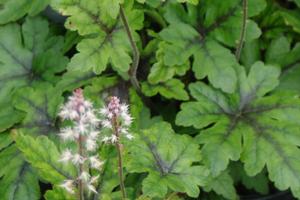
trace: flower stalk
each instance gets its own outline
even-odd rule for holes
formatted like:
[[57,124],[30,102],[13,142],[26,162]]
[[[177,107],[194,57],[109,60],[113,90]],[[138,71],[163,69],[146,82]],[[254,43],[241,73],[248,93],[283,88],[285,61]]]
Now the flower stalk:
[[132,119],[128,112],[128,105],[124,104],[120,104],[120,101],[118,97],[112,96],[114,97],[111,97],[110,101],[107,107],[102,108],[100,112],[104,117],[105,118],[102,122],[104,127],[108,128],[112,130],[111,136],[107,136],[103,138],[103,141],[107,143],[109,142],[115,145],[118,155],[118,172],[120,183],[120,187],[122,195],[122,199],[125,200],[126,198],[126,191],[124,181],[123,166],[122,149],[122,145],[120,140],[122,135],[125,135],[128,139],[132,139],[134,137],[129,133],[128,132],[128,128],[130,125],[132,121]]
[[100,122],[95,113],[92,103],[84,99],[83,94],[81,89],[78,89],[73,92],[73,96],[69,97],[67,104],[63,105],[59,114],[63,120],[69,120],[73,124],[68,127],[61,130],[60,136],[63,141],[71,143],[76,144],[76,149],[65,149],[61,156],[60,161],[64,163],[72,163],[77,169],[77,177],[73,180],[67,180],[62,184],[60,186],[67,190],[70,193],[75,193],[75,187],[77,191],[78,200],[84,200],[85,196],[85,191],[97,193],[94,185],[97,180],[99,176],[93,176],[90,173],[91,169],[101,170],[101,166],[103,163],[98,157],[95,151],[97,148],[97,143],[96,143],[99,133],[97,129]]

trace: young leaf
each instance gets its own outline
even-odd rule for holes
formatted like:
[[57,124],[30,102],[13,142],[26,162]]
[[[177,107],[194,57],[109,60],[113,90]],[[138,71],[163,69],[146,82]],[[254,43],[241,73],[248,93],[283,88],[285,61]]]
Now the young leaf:
[[14,138],[18,148],[22,152],[26,159],[33,167],[37,169],[38,173],[42,179],[51,183],[56,184],[61,184],[63,180],[69,179],[73,179],[76,172],[74,167],[70,165],[65,165],[59,162],[60,154],[57,148],[53,142],[45,136],[41,136],[34,138],[30,136],[26,136],[21,133],[15,133]]
[[62,45],[62,38],[56,37],[52,37],[52,35],[48,33],[48,22],[40,18],[27,18],[22,28],[17,24],[10,24],[0,27],[0,36],[1,40],[0,45],[0,82],[2,86],[0,93],[0,101],[10,96],[12,89],[22,86],[32,84],[38,81],[53,81],[55,73],[63,70],[66,64],[67,60],[59,51],[59,50]]
[[127,167],[130,172],[148,172],[148,176],[143,180],[143,194],[153,197],[158,197],[162,198],[167,194],[168,188],[173,191],[186,193],[192,197],[197,197],[200,192],[198,186],[204,184],[209,173],[205,167],[198,165],[191,165],[195,162],[200,162],[200,152],[198,148],[198,145],[194,144],[188,136],[184,136],[176,135],[169,124],[165,122],[160,122],[153,125],[148,129],[141,131],[140,134],[135,136],[135,142],[130,142],[127,146],[129,152],[128,157],[128,163]]
[[297,191],[300,186],[300,180],[296,174],[300,173],[300,160],[293,156],[300,153],[298,147],[300,144],[300,131],[299,127],[300,115],[300,100],[290,95],[282,94],[265,95],[274,89],[278,84],[279,69],[272,66],[265,66],[262,62],[257,62],[252,67],[247,77],[244,68],[237,68],[239,80],[239,91],[232,95],[227,95],[215,89],[200,82],[190,84],[189,88],[192,96],[196,99],[195,101],[181,104],[181,111],[177,114],[176,122],[178,125],[191,126],[202,130],[196,139],[199,143],[204,144],[202,150],[204,161],[209,165],[213,175],[218,175],[226,168],[230,160],[237,160],[241,159],[244,163],[245,170],[249,176],[254,176],[266,166],[269,174],[269,178],[274,182],[276,187],[281,190],[291,189],[294,195],[299,195]]
[[[17,149],[15,144],[11,143],[0,151],[0,165],[2,166],[0,170],[0,178],[1,176],[0,183],[1,185],[0,190],[0,194],[1,198],[5,199],[16,200],[36,200],[40,199],[40,190],[37,176],[35,172],[31,167],[24,159],[21,153]],[[7,134],[9,138],[10,136]]]
[[157,94],[158,93],[167,98],[173,98],[179,100],[188,100],[189,98],[188,94],[187,93],[184,89],[184,85],[180,80],[176,79],[173,78],[163,83],[160,83],[156,85],[152,85],[146,82],[143,82],[142,85],[142,89],[143,93],[147,96],[153,96]]
[[[69,30],[77,30],[79,34],[86,37],[77,45],[77,50],[79,51],[71,60],[68,67],[75,70],[84,69],[84,70],[93,69],[95,73],[99,74],[106,69],[107,65],[111,64],[113,68],[121,74],[127,72],[131,62],[131,58],[129,54],[131,51],[131,47],[127,35],[119,18],[114,19],[116,12],[109,9],[110,12],[105,8],[112,3],[110,0],[95,1],[91,2],[87,0],[64,0],[60,1],[54,1],[53,4],[54,8],[58,9],[63,15],[69,16],[65,25]],[[142,27],[143,15],[140,11],[132,9],[131,3],[127,3],[125,7],[126,14],[132,31],[138,30]],[[113,8],[120,1],[113,1]]]
[[58,199],[69,200],[75,200],[76,198],[75,199],[74,195],[69,194],[66,190],[60,187],[56,186],[53,186],[55,187],[51,190],[48,190],[45,194],[45,199],[48,200],[54,200]]
[[156,84],[160,82],[164,82],[170,79],[171,79],[175,74],[183,76],[190,67],[189,62],[184,63],[183,65],[173,66],[172,67],[170,66],[165,65],[164,61],[163,59],[165,50],[166,42],[160,42],[158,46],[158,50],[156,52],[156,57],[157,61],[151,68],[150,74],[148,75],[148,79],[149,83],[154,84]]
[[35,87],[36,88],[28,87],[21,88],[16,91],[13,99],[13,103],[14,107],[21,111],[24,111],[26,114],[25,118],[21,122],[19,128],[27,134],[33,134],[35,135],[44,134],[48,135],[56,131],[55,122],[58,110],[60,105],[63,101],[63,98],[59,92],[49,84],[43,83],[45,84],[40,84]]

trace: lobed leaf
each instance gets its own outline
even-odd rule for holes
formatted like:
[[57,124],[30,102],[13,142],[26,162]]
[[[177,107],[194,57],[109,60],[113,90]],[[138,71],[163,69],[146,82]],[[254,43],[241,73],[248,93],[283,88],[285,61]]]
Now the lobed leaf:
[[128,162],[127,167],[130,172],[148,172],[148,176],[143,180],[143,194],[153,197],[163,197],[167,194],[168,188],[177,192],[184,192],[193,197],[197,197],[200,192],[198,186],[204,184],[209,173],[203,166],[197,165],[191,165],[195,162],[200,162],[200,152],[197,145],[193,143],[189,137],[185,136],[175,135],[174,132],[169,124],[164,122],[160,122],[153,125],[148,129],[143,130],[140,134],[135,136],[136,137],[134,142],[127,146],[129,152],[128,157]]
[[153,96],[159,93],[163,96],[167,98],[173,98],[179,100],[188,100],[189,98],[188,94],[187,93],[184,89],[184,84],[179,80],[174,78],[162,83],[156,85],[152,85],[146,82],[143,82],[142,85],[142,89],[143,93],[147,96]]
[[73,179],[76,172],[74,167],[70,165],[66,165],[59,162],[60,154],[55,144],[49,139],[45,136],[41,136],[34,138],[30,136],[26,136],[21,133],[17,132],[14,136],[15,141],[18,148],[23,154],[28,162],[35,168],[36,168],[38,173],[43,180],[50,182],[54,184],[61,184],[64,180],[69,179]]
[[27,134],[38,135],[42,134],[47,135],[53,134],[53,133],[58,131],[55,125],[56,118],[58,111],[59,107],[63,101],[62,94],[60,93],[53,87],[49,84],[45,83],[44,84],[40,84],[35,87],[36,88],[28,87],[21,88],[16,91],[13,99],[13,103],[14,107],[21,111],[25,112],[25,118],[21,122],[18,128]]
[[1,184],[0,191],[0,196],[5,199],[12,200],[38,200],[40,197],[40,190],[37,176],[35,172],[29,164],[24,159],[22,155],[17,148],[15,144],[13,144],[11,139],[9,133],[1,133],[0,156],[0,165],[2,166],[0,170],[0,178],[1,176],[0,183]]
[[[123,27],[123,25],[119,17],[117,17],[120,0],[108,1],[110,0],[99,0],[91,2],[86,0],[57,0],[53,2],[54,8],[60,11],[64,15],[69,16],[65,24],[66,27],[71,30],[76,30],[80,35],[85,36],[83,40],[77,44],[77,50],[79,51],[72,59],[68,66],[69,69],[77,70],[84,69],[83,72],[92,69],[95,73],[99,74],[106,69],[107,65],[111,64],[114,69],[121,74],[128,71],[132,60],[129,54],[131,47],[126,33]],[[138,30],[142,27],[143,13],[137,10],[132,9],[132,3],[130,0],[125,6],[125,11],[131,27],[132,31]]]
[[180,111],[177,116],[176,124],[186,126],[193,126],[201,130],[200,134],[195,138],[199,143],[203,144],[202,153],[205,162],[209,165],[213,175],[216,176],[226,169],[230,160],[235,161],[241,159],[244,164],[245,170],[249,176],[253,176],[259,173],[266,166],[269,174],[269,178],[274,182],[276,187],[281,190],[291,189],[294,195],[298,195],[298,190],[300,183],[296,175],[300,170],[300,160],[293,155],[299,154],[300,134],[299,124],[300,116],[300,100],[289,95],[277,93],[265,96],[278,85],[279,69],[275,67],[266,65],[260,62],[256,62],[251,68],[247,77],[243,68],[236,68],[239,79],[239,89],[235,94],[229,95],[221,92],[200,82],[194,83],[189,86],[192,96],[198,101],[183,103]]
[[41,81],[46,81],[51,82],[57,80],[55,73],[62,71],[65,67],[68,59],[62,55],[59,50],[62,46],[62,38],[50,35],[47,22],[41,18],[27,18],[21,28],[18,24],[10,24],[0,27],[0,38],[2,38],[0,44],[0,62],[1,60],[0,69],[0,83],[2,84],[2,88],[0,92],[0,101],[3,101],[9,98],[13,90],[22,86],[34,84]]

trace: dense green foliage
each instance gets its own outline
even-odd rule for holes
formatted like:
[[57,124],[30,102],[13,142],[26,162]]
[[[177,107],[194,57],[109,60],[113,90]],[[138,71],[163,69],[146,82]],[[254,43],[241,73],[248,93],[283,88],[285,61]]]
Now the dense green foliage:
[[[135,118],[130,130],[134,136],[134,140],[124,141],[123,147],[125,182],[128,198],[142,200],[155,199],[237,199],[241,196],[253,193],[264,195],[287,190],[296,198],[300,199],[300,63],[300,0],[294,0],[125,0],[5,0],[0,3],[0,163],[0,200],[72,200],[77,198],[75,194],[69,194],[58,185],[64,180],[74,178],[77,172],[73,166],[63,165],[58,161],[60,153],[66,145],[58,140],[59,129],[64,122],[57,116],[62,104],[74,89],[81,87],[85,96],[99,109],[111,94],[118,96],[125,102],[129,102],[131,115]],[[113,147],[104,145],[100,142],[99,155],[105,162],[101,170],[96,194],[91,194],[87,200],[102,200],[121,199],[117,165],[117,153]]]

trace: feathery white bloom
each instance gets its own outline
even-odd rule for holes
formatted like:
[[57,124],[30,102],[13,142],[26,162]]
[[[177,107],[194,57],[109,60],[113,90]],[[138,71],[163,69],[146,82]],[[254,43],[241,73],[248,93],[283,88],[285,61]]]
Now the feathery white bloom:
[[88,100],[85,100],[83,103],[86,108],[91,109],[93,106],[92,102]]
[[108,128],[111,129],[112,128],[112,124],[111,124],[110,120],[103,120],[101,123],[104,128]]
[[79,121],[81,122],[77,123],[75,128],[80,134],[84,134],[88,131],[88,127],[86,123]]
[[125,126],[130,126],[132,122],[133,118],[127,113],[123,113],[122,116],[124,123]]
[[95,193],[99,193],[95,190],[97,189],[91,184],[87,184],[87,188],[91,191]]
[[83,171],[78,178],[83,181],[86,182],[88,182],[90,178],[90,174],[88,172],[84,171]]
[[131,140],[135,137],[134,136],[130,134],[128,134],[124,135],[130,140]]
[[84,163],[85,159],[84,157],[83,157],[79,154],[74,154],[72,159],[72,163],[76,165]]
[[105,137],[104,136],[102,140],[104,143],[108,143],[111,139],[110,137],[106,136]]
[[97,115],[95,115],[93,110],[88,110],[90,111],[86,112],[85,116],[87,121],[93,126],[96,126],[94,127],[98,126],[98,125],[100,121],[96,116]]
[[123,113],[128,113],[128,110],[129,106],[127,104],[123,103],[120,105],[120,112]]
[[86,141],[86,149],[89,151],[94,151],[96,149],[97,145],[95,141],[96,140],[94,140],[91,138],[87,138]]
[[70,140],[74,140],[76,137],[76,133],[74,133],[73,129],[70,127],[66,127],[68,128],[64,128],[60,131],[62,132],[58,135],[65,141]]
[[118,131],[122,134],[126,134],[124,135],[128,134],[128,128],[122,127],[118,129],[120,130]]
[[99,135],[99,131],[92,131],[89,133],[89,137],[92,139],[97,139],[97,138]]
[[95,176],[92,176],[90,182],[90,184],[92,184],[96,183],[99,177],[99,175]]
[[73,194],[74,192],[74,187],[73,182],[75,181],[71,180],[65,180],[62,184],[58,185],[68,191],[69,193]]
[[104,163],[97,158],[97,156],[92,156],[88,159],[90,160],[91,167],[95,169],[100,169],[101,167]]
[[62,154],[60,160],[59,158],[59,162],[64,162],[65,163],[69,161],[73,158],[72,152],[68,149],[66,149]]
[[111,143],[114,143],[118,141],[118,137],[117,136],[113,134],[111,137]]
[[108,108],[104,106],[104,107],[99,110],[101,111],[99,111],[101,115],[106,116],[109,112]]

